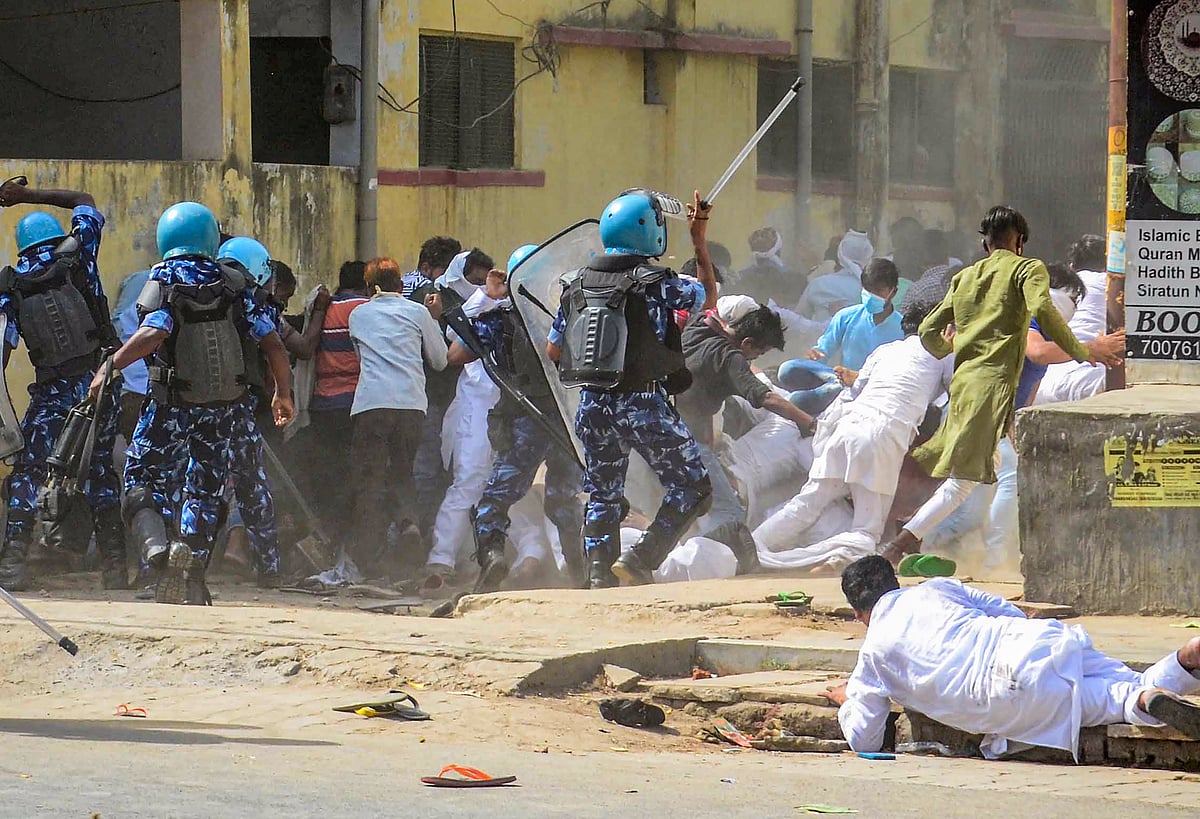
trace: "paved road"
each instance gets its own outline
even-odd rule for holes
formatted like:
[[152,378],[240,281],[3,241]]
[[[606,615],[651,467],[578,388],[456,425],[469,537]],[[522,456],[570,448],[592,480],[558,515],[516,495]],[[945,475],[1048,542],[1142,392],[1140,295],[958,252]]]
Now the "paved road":
[[[873,763],[853,758],[757,753],[623,753],[608,751],[584,754],[515,752],[496,741],[471,748],[436,742],[436,723],[396,725],[394,731],[327,743],[308,734],[297,737],[265,736],[263,731],[189,723],[28,718],[0,718],[0,815],[7,817],[275,817],[432,817],[793,816],[799,804],[817,802],[856,808],[860,817],[1010,817],[1029,816],[1105,818],[1195,816],[1200,778],[1150,772],[916,759]],[[488,791],[442,791],[421,787],[417,779],[449,761],[475,765],[496,774],[517,773],[522,787]]]

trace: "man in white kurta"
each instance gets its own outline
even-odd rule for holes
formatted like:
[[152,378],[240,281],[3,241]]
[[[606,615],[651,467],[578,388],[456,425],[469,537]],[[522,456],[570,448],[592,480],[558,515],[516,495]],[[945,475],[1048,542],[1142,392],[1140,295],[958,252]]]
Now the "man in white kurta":
[[[929,354],[915,334],[878,348],[869,356],[852,387],[820,418],[814,445],[815,458],[807,481],[800,493],[753,531],[761,564],[767,568],[837,568],[876,552],[897,487],[903,459],[930,404],[947,389],[953,370],[953,359],[938,360]],[[854,503],[854,520],[850,530],[814,544],[805,535],[831,504],[848,496]],[[921,316],[905,317],[906,327],[918,325]]]
[[[453,482],[447,490],[434,525],[433,546],[427,559],[427,571],[439,577],[451,576],[459,559],[470,552],[473,543],[470,509],[479,502],[490,474],[494,455],[487,432],[488,414],[501,395],[479,360],[465,366],[459,377],[455,398],[448,409],[443,423],[442,442],[443,463],[453,472]],[[469,253],[462,253],[455,257],[438,284],[453,289],[466,300],[462,308],[468,317],[473,317],[495,306],[481,287],[467,280],[465,266]],[[427,586],[436,590],[436,582]]]
[[[1079,728],[1117,723],[1163,725],[1144,708],[1160,716],[1165,702],[1173,727],[1200,732],[1199,709],[1162,693],[1147,694],[1157,688],[1184,695],[1200,691],[1200,637],[1140,674],[1096,650],[1083,627],[1052,620],[1028,620],[1019,609],[999,597],[966,586],[953,579],[940,578],[901,590],[891,567],[883,557],[871,556],[848,567],[841,583],[849,601],[868,629],[854,672],[844,690],[831,690],[830,699],[840,704],[839,719],[845,737],[855,752],[876,752],[882,747],[891,700],[962,731],[985,735],[981,750],[988,759],[1036,745],[1066,750],[1078,757]],[[1172,717],[1184,714],[1183,724]]]

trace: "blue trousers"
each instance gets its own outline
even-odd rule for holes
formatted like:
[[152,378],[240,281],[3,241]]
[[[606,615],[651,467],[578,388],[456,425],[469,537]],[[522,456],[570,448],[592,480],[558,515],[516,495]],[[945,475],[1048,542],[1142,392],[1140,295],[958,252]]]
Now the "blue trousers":
[[[92,374],[86,374],[29,386],[30,402],[21,426],[26,445],[16,456],[9,482],[9,506],[6,540],[30,540],[36,515],[38,494],[48,477],[47,460],[63,430],[69,411],[86,398]],[[86,492],[86,497],[94,513],[120,504],[120,481],[113,464],[113,453],[117,431],[118,412],[117,397],[110,394],[102,409]]]
[[206,563],[221,522],[224,491],[234,453],[246,452],[252,445],[239,421],[238,404],[216,407],[165,407],[150,399],[144,408],[129,447],[124,483],[127,494],[141,488],[152,495],[166,520],[175,524],[180,537],[191,546],[193,555]]
[[599,548],[614,554],[619,552],[619,525],[624,515],[624,492],[630,452],[638,451],[667,491],[655,522],[666,537],[677,536],[675,520],[685,519],[698,508],[709,492],[697,489],[707,476],[698,444],[663,393],[606,393],[584,389],[582,393],[575,426],[585,452],[585,488],[590,494],[585,521],[585,546],[589,553]]
[[234,405],[237,416],[235,422],[235,435],[231,444],[240,443],[241,449],[231,450],[231,470],[236,504],[247,533],[254,570],[260,574],[279,574],[280,562],[275,507],[264,462],[264,443],[256,418],[258,399],[249,393],[246,398]]
[[529,492],[539,466],[546,462],[545,507],[546,515],[557,528],[578,533],[582,527],[583,517],[578,497],[584,477],[573,457],[554,444],[543,428],[529,415],[519,415],[511,419],[512,444],[509,449],[496,455],[488,482],[476,509],[475,527],[478,538],[493,532],[507,533],[510,525],[508,510]]
[[778,372],[778,384],[792,393],[789,397],[793,404],[813,417],[817,417],[827,409],[842,391],[843,386],[832,368],[822,363],[799,359],[795,359],[783,363]]

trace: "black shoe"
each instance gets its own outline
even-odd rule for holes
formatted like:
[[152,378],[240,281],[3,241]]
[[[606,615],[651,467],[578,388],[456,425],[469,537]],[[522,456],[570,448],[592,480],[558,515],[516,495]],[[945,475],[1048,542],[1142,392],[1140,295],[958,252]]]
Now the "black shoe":
[[94,529],[98,548],[102,562],[102,587],[107,590],[121,590],[131,588],[128,577],[125,529],[119,506],[107,509],[94,513]]
[[738,562],[737,574],[741,575],[754,573],[761,568],[758,558],[757,547],[751,532],[743,522],[723,524],[702,536],[721,543],[729,547],[736,557]]
[[587,588],[591,590],[615,588],[621,584],[618,578],[613,572],[611,557],[607,553],[594,555],[589,564],[588,571]]
[[628,727],[654,727],[661,726],[665,721],[665,713],[663,709],[656,705],[632,698],[615,698],[603,700],[599,703],[599,709],[602,717],[607,720]]
[[29,544],[21,540],[14,540],[0,546],[0,587],[11,592],[17,592],[28,591],[32,585],[32,580],[26,568],[26,559]]
[[476,557],[481,569],[474,591],[477,594],[496,592],[508,575],[509,569],[505,554],[505,549],[507,538],[504,532],[495,531],[477,535],[478,550]]
[[192,558],[191,549],[181,541],[173,541],[166,554],[155,555],[155,562],[159,564],[155,598],[156,603],[179,605],[186,603],[186,572]]
[[653,573],[654,569],[648,567],[639,554],[637,546],[618,558],[611,566],[611,572],[621,581],[631,586],[649,585],[654,583]]
[[256,578],[256,584],[258,588],[266,590],[276,590],[281,588],[283,584],[281,575],[277,572],[258,572]]
[[568,530],[563,527],[559,527],[560,543],[565,563],[570,588],[581,589],[589,587],[588,571],[582,539],[578,530]]
[[1200,740],[1200,706],[1165,691],[1156,691],[1147,696],[1146,711],[1156,719],[1194,740]]
[[203,566],[194,566],[187,569],[185,577],[185,595],[184,604],[189,605],[212,606],[212,598],[205,579],[205,570]]

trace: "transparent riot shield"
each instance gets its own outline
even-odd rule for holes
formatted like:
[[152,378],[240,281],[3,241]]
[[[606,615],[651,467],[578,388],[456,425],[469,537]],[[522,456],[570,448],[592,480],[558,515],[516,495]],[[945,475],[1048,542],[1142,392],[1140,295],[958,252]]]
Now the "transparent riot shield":
[[[21,451],[25,444],[19,421],[16,415],[4,378],[0,374],[0,459],[7,458]],[[8,318],[5,314],[0,314],[0,338],[2,338],[7,328]]]
[[[575,432],[575,420],[580,398],[580,389],[568,389],[560,381],[556,365],[546,354],[546,346],[552,324],[558,309],[562,290],[561,281],[563,276],[587,265],[596,256],[604,253],[597,219],[583,221],[565,230],[543,243],[510,274],[510,290],[516,310],[528,332],[559,410],[564,429],[573,444],[580,464],[584,463],[583,448]],[[633,453],[627,480],[626,497],[634,508],[650,516],[654,514],[664,494],[660,483],[642,459]]]

